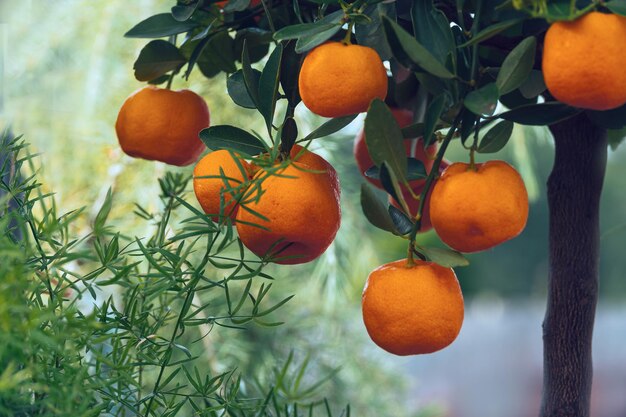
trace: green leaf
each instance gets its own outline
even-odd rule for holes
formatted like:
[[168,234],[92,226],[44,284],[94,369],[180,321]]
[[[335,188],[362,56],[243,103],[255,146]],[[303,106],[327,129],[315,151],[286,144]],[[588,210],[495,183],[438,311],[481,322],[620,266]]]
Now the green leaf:
[[176,5],[171,8],[171,13],[174,19],[180,22],[188,21],[191,17],[202,1],[199,0],[194,3],[187,5]]
[[445,15],[440,10],[435,8],[432,0],[422,0],[418,1],[414,1],[411,10],[413,29],[416,38],[440,63],[445,64],[450,56],[455,62],[456,54],[456,46],[449,22]]
[[487,27],[479,32],[467,42],[463,44],[459,45],[459,48],[473,45],[483,41],[492,37],[518,24],[522,23],[525,19],[513,19],[511,20],[503,21]]
[[214,150],[227,149],[239,152],[250,156],[254,156],[264,152],[267,150],[263,142],[251,134],[237,127],[226,125],[219,125],[203,129],[199,134],[200,138],[209,149]]
[[197,64],[203,75],[208,78],[212,78],[222,72],[233,73],[237,70],[235,62],[234,47],[234,41],[225,30],[216,33],[206,42],[197,59]]
[[426,147],[433,143],[434,139],[433,135],[437,126],[439,120],[443,111],[445,104],[445,97],[443,94],[434,98],[428,106],[425,113],[424,122],[424,130],[423,134],[424,142],[424,146]]
[[112,191],[109,187],[104,201],[94,220],[94,231],[97,235],[103,231],[108,217],[112,208]]
[[443,79],[451,79],[455,76],[441,63],[422,45],[410,34],[392,20],[385,16],[383,19],[383,25],[388,43],[395,57],[407,67],[418,67],[431,74]]
[[247,42],[245,40],[244,42],[241,61],[242,63],[242,69],[244,81],[249,96],[252,100],[256,107],[258,108],[259,104],[259,79],[256,78],[250,62],[247,46]]
[[162,40],[153,40],[146,45],[141,51],[137,59],[134,64],[135,78],[140,81],[149,81],[157,78],[165,74],[170,71],[178,70],[187,60],[182,56],[177,47],[166,41]]
[[261,60],[266,56],[269,50],[270,44],[273,44],[272,32],[254,27],[237,30],[234,41],[234,54],[240,59],[242,55],[244,40],[247,46],[251,63],[259,62]]
[[402,134],[405,139],[411,139],[421,137],[424,135],[425,126],[424,123],[419,122],[407,126],[401,129]]
[[324,31],[335,28],[339,23],[323,23],[320,21],[316,21],[318,22],[291,25],[283,28],[274,33],[274,39],[278,41],[293,39],[298,39],[304,37],[311,36]]
[[379,173],[380,180],[383,187],[388,194],[400,204],[404,211],[409,212],[410,211],[406,202],[397,176],[393,170],[386,161],[383,161],[380,166]]
[[[252,109],[256,108],[255,104],[249,94],[245,84],[242,70],[239,70],[229,76],[227,80],[227,91],[232,100],[238,105],[242,107]],[[253,68],[252,72],[254,77],[258,80],[261,76],[261,72]]]
[[123,35],[128,38],[160,38],[187,32],[199,26],[199,23],[191,21],[178,21],[169,13],[162,13],[149,17],[136,25]]
[[367,148],[374,163],[379,167],[385,160],[395,175],[398,175],[401,182],[406,178],[407,168],[406,152],[401,131],[392,113],[382,100],[376,99],[371,102],[364,124],[365,139]]
[[298,87],[298,79],[300,70],[304,56],[295,52],[295,42],[290,41],[285,43],[284,47],[283,56],[281,61],[280,82],[283,91],[287,98],[289,105],[293,108],[295,108],[301,100]]
[[362,210],[365,216],[370,223],[376,227],[392,233],[397,234],[394,224],[385,206],[376,196],[371,186],[364,183],[361,186],[361,191],[360,198]]
[[283,47],[279,44],[270,55],[264,67],[258,82],[259,94],[259,111],[265,119],[268,130],[271,130],[275,111],[278,92],[279,80]]
[[297,40],[295,48],[295,51],[300,54],[308,51],[320,45],[328,40],[337,33],[341,29],[341,25],[336,25],[336,26],[325,30],[313,35],[302,37]]
[[326,122],[316,129],[307,135],[302,141],[304,142],[312,140],[318,138],[325,137],[335,133],[342,129],[351,123],[358,115],[356,114],[331,119]]
[[626,138],[626,128],[616,130],[610,129],[607,130],[607,139],[612,151],[615,151],[618,147]]
[[395,228],[400,235],[408,235],[412,231],[413,225],[412,221],[400,210],[392,205],[388,205],[388,211]]
[[590,120],[595,124],[601,127],[608,129],[621,129],[626,126],[626,105],[613,109],[604,111],[595,111],[587,110],[586,113]]
[[523,82],[519,89],[523,97],[530,99],[531,98],[535,98],[546,90],[546,86],[544,80],[542,71],[536,70],[532,70],[529,75],[527,79]]
[[530,125],[541,126],[554,124],[567,119],[581,112],[581,110],[559,102],[544,102],[546,103],[533,104],[522,106],[498,115],[500,118],[524,125]]
[[513,131],[514,123],[510,121],[504,120],[492,127],[483,137],[477,150],[480,153],[495,153],[502,149],[508,143]]
[[524,39],[508,54],[503,63],[497,77],[496,82],[500,94],[505,94],[516,89],[521,86],[528,77],[533,67],[535,61],[536,43],[536,38],[532,36]]
[[244,11],[248,8],[250,4],[250,0],[229,0],[225,7],[224,5],[223,11],[227,13]]
[[281,127],[280,132],[280,146],[281,150],[291,150],[296,141],[298,134],[298,130],[296,120],[292,117],[288,117],[285,121]]
[[496,108],[499,94],[498,88],[495,83],[488,83],[482,87],[469,93],[465,98],[464,102],[464,106],[476,115],[483,116],[489,116],[493,114]]
[[356,23],[354,32],[358,45],[367,46],[375,50],[379,55],[383,61],[388,60],[392,57],[391,51],[386,41],[382,25],[382,16],[395,16],[395,3],[379,3],[366,6],[363,13],[371,18],[371,22]]
[[626,16],[626,0],[612,0],[610,1],[605,3],[604,6],[606,7],[614,13],[619,15]]
[[461,266],[465,266],[469,265],[469,261],[459,252],[450,249],[438,248],[428,248],[420,247],[419,250],[422,253],[431,261],[445,267],[451,268]]
[[478,121],[478,116],[473,113],[474,112],[469,111],[465,111],[462,116],[461,123],[460,132],[460,136],[462,144],[465,145],[466,140],[468,139],[473,132],[477,121]]
[[[406,180],[409,181],[418,180],[427,178],[426,169],[423,162],[417,159],[413,158],[407,158],[408,170]],[[365,171],[364,175],[369,178],[379,180],[381,179],[380,168],[376,166],[372,166]]]

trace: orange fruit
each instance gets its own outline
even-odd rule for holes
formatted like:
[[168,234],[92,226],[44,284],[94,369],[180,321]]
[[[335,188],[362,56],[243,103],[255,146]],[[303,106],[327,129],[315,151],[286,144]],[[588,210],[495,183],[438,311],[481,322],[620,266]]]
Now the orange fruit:
[[238,208],[237,202],[232,200],[238,195],[243,196],[244,190],[234,190],[241,184],[245,183],[249,178],[250,167],[246,160],[240,159],[234,160],[239,156],[226,150],[218,150],[205,155],[196,165],[194,169],[193,187],[197,199],[205,213],[209,214],[214,221],[218,221],[220,217],[220,208],[223,204],[222,215],[234,219]]
[[460,332],[464,316],[464,302],[460,286],[453,270],[431,262],[415,261],[415,265],[407,267],[407,260],[403,259],[380,266],[369,274],[362,296],[362,311],[364,323],[370,337],[378,346],[391,353],[398,355],[407,355],[431,353],[443,349],[454,341]]
[[[236,224],[240,239],[245,246],[257,255],[263,258],[270,257],[273,262],[281,264],[296,264],[308,262],[320,256],[333,241],[340,224],[339,185],[337,174],[334,168],[321,157],[298,146],[294,146],[291,152],[291,163],[285,168],[263,180],[260,185],[262,192],[257,199],[248,198],[249,202],[237,211]],[[255,175],[257,179],[268,174],[262,169]],[[264,219],[254,213],[259,213]]]
[[374,98],[384,99],[387,93],[387,73],[382,61],[375,50],[368,47],[356,45],[349,45],[339,42],[328,42],[311,50],[304,59],[299,76],[299,91],[303,102],[308,109],[318,115],[326,117],[339,117],[367,111],[370,103]]
[[606,110],[619,107],[626,103],[626,55],[622,49],[626,38],[626,17],[614,14],[605,14],[598,12],[591,12],[571,22],[563,21],[553,23],[547,31],[544,42],[542,68],[546,85],[550,93],[561,102],[577,107],[596,110]]
[[454,163],[447,168],[437,182],[433,190],[430,202],[430,216],[433,227],[443,242],[456,250],[463,252],[475,252],[488,249],[520,235],[526,224],[528,216],[528,195],[521,176],[514,168],[504,161],[489,161],[475,166],[474,170],[464,163]]
[[153,86],[146,86],[130,95],[123,104],[119,112],[115,126],[118,139],[122,150],[130,156],[150,160],[160,161],[168,164],[180,166],[188,165],[196,161],[205,148],[198,135],[201,130],[209,126],[210,119],[208,106],[202,97],[189,90],[174,91]]
[[[366,180],[378,188],[383,189],[380,180],[367,177],[364,172],[375,165],[368,151],[365,139],[364,128],[355,137],[353,152],[360,172]],[[433,144],[426,149],[424,149],[422,138],[404,141],[407,157],[415,158],[423,162],[429,173],[433,163],[433,158],[437,150],[437,144]],[[401,128],[405,127],[411,124],[413,119],[411,112],[404,109],[392,108],[391,112]],[[416,186],[423,184],[423,180],[411,182],[412,186]]]

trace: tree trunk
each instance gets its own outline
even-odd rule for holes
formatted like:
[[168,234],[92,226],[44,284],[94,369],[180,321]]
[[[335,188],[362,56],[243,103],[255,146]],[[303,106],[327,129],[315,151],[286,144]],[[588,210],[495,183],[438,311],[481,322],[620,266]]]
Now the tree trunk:
[[556,152],[554,166],[548,181],[549,226],[549,249],[550,261],[547,309],[543,325],[544,359],[544,382],[540,417],[589,417],[592,376],[592,339],[597,299],[599,265],[599,205],[606,164],[607,152],[606,131],[592,124],[583,113],[574,118],[549,127],[554,136]]

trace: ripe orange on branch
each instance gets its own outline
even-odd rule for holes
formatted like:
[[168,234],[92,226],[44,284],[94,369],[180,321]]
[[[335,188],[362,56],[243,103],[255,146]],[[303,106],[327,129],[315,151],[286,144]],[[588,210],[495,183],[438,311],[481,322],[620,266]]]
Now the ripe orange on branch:
[[[290,164],[262,181],[260,185],[261,193],[258,198],[249,197],[250,202],[240,207],[237,213],[236,224],[240,239],[245,246],[258,256],[271,258],[273,262],[281,264],[293,264],[306,263],[319,257],[333,241],[339,227],[341,215],[339,202],[340,192],[338,177],[334,168],[321,157],[297,145],[291,151],[291,160]],[[268,174],[261,168],[255,175],[256,179]]]
[[542,66],[546,86],[550,93],[561,102],[577,107],[596,110],[606,110],[619,107],[626,103],[626,53],[624,53],[624,43],[626,39],[626,17],[614,14],[605,14],[598,12],[591,12],[571,22],[563,21],[552,24],[545,35]]
[[430,219],[435,230],[444,243],[461,252],[475,252],[488,249],[520,235],[526,224],[528,216],[528,195],[521,176],[514,168],[504,161],[489,161],[485,163],[477,164],[473,170],[468,163],[454,163],[447,168],[437,182],[433,190],[430,202]]
[[235,160],[238,156],[226,150],[219,150],[210,153],[203,157],[195,166],[193,184],[195,195],[204,212],[210,215],[214,221],[218,221],[220,217],[220,206],[223,206],[223,215],[234,219],[239,205],[233,199],[238,195],[243,196],[244,190],[234,190],[249,179],[250,166],[244,159]]
[[174,91],[153,86],[147,86],[131,94],[124,102],[119,112],[115,127],[119,142],[123,151],[130,156],[150,160],[160,161],[168,164],[180,166],[188,165],[196,161],[205,148],[198,135],[201,130],[209,126],[210,119],[208,106],[202,97],[189,90]]
[[375,50],[368,47],[338,42],[328,42],[311,50],[304,59],[299,76],[299,91],[303,102],[309,110],[318,115],[326,117],[339,117],[367,111],[370,102],[375,98],[384,99],[387,94],[387,77],[386,70],[381,59]]
[[412,266],[406,265],[408,260],[404,259],[383,265],[371,272],[367,280],[362,297],[362,308],[363,318],[368,334],[376,344],[388,352],[398,355],[407,355],[431,353],[444,348],[455,340],[460,331],[464,316],[464,304],[460,286],[453,270],[430,262],[418,261]]

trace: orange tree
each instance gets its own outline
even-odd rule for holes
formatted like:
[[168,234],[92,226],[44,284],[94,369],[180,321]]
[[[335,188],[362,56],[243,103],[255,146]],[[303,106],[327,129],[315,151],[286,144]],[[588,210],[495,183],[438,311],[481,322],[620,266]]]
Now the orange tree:
[[[516,236],[525,226],[528,204],[524,186],[515,169],[502,162],[475,164],[474,153],[490,154],[505,147],[515,124],[550,127],[557,148],[553,170],[548,181],[550,262],[548,305],[543,327],[545,369],[541,417],[568,415],[588,416],[592,372],[591,343],[598,284],[598,209],[605,167],[607,141],[621,141],[626,123],[626,56],[622,50],[626,34],[626,3],[622,0],[598,1],[548,0],[399,0],[391,2],[356,0],[265,1],[233,0],[226,2],[179,0],[170,11],[144,20],[125,34],[129,37],[170,39],[149,41],[133,66],[137,80],[163,84],[178,74],[186,77],[197,68],[208,78],[227,72],[227,91],[236,105],[258,110],[267,128],[262,135],[234,126],[211,126],[199,133],[209,150],[232,150],[245,160],[281,161],[287,158],[296,142],[306,146],[310,141],[332,134],[352,122],[356,113],[367,111],[364,129],[370,168],[364,174],[389,194],[391,206],[379,201],[369,185],[362,188],[361,200],[365,217],[376,226],[409,241],[405,269],[431,261],[448,268],[467,264],[461,253],[484,250]],[[310,111],[331,119],[307,135],[300,135],[294,113],[301,100]],[[456,251],[427,248],[416,243],[417,232],[430,219],[441,239]],[[468,152],[469,164],[455,164],[441,173],[448,144],[457,139]],[[404,143],[419,136],[422,158],[413,158]],[[412,112],[412,121],[400,122],[394,115],[401,108]],[[381,335],[380,322],[368,329],[375,339]],[[412,347],[395,349],[411,353],[434,350]],[[384,319],[372,312],[363,308],[373,321]],[[436,154],[430,159],[425,156],[434,147]],[[225,188],[232,190],[222,172]]]

